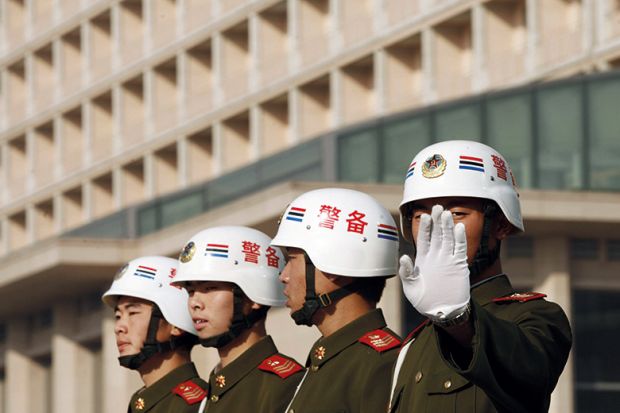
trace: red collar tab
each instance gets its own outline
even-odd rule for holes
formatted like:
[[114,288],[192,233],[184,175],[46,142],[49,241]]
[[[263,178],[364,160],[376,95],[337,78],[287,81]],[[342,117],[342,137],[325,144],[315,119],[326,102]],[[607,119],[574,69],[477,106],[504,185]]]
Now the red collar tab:
[[178,395],[184,399],[188,403],[186,404],[192,405],[201,401],[207,396],[207,392],[191,380],[189,380],[180,384],[173,389],[173,393]]
[[547,296],[546,294],[533,292],[529,292],[525,293],[515,293],[508,296],[495,298],[491,301],[496,303],[509,302],[525,302],[543,298]]
[[273,373],[284,379],[304,369],[302,366],[293,360],[276,354],[271,356],[264,360],[258,367],[260,370]]
[[380,353],[399,346],[401,342],[400,339],[386,331],[378,329],[365,334],[357,340],[369,346],[375,350]]
[[430,324],[430,321],[431,320],[427,319],[424,321],[415,328],[409,334],[402,343],[401,348],[403,347],[413,339],[417,334],[419,332],[427,325]]

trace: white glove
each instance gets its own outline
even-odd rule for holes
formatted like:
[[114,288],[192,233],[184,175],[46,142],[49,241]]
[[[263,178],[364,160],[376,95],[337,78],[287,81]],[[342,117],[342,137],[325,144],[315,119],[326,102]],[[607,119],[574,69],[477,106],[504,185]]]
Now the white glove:
[[400,257],[399,275],[402,281],[404,294],[418,312],[436,321],[448,320],[465,311],[470,299],[470,292],[469,271],[467,261],[467,244],[464,225],[460,223],[455,226],[450,211],[444,211],[442,206],[436,204],[432,209],[431,216],[424,214],[420,217],[420,223],[416,246],[417,250],[415,261],[415,268],[411,259],[407,254]]

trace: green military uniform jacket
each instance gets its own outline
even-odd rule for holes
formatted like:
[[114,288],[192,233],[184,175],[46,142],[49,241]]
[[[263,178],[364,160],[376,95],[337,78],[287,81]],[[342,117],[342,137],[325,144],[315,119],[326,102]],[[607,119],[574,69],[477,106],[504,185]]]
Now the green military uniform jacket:
[[391,371],[397,356],[400,340],[397,335],[386,327],[386,323],[381,310],[373,310],[345,326],[328,337],[322,337],[313,345],[306,363],[308,370],[297,392],[288,407],[286,413],[378,413],[385,412],[388,404]]
[[210,392],[205,407],[204,413],[234,413],[238,412],[267,413],[277,413],[283,411],[294,392],[303,375],[303,367],[290,358],[279,354],[271,337],[267,336],[251,347],[231,363],[219,371],[212,371],[209,378]]
[[566,315],[558,305],[544,300],[544,295],[535,293],[516,294],[507,277],[502,274],[483,281],[472,289],[472,313],[474,328],[471,359],[467,358],[463,366],[459,366],[458,345],[444,331],[428,322],[417,328],[407,340],[399,360],[403,358],[398,377],[394,385],[390,412],[398,413],[449,412],[500,412],[525,413],[548,412],[550,396],[566,363],[572,342],[571,330]]
[[199,378],[197,371],[193,363],[188,363],[175,369],[148,387],[144,387],[137,391],[131,398],[127,413],[197,413],[201,402],[207,395],[207,383],[203,380]]

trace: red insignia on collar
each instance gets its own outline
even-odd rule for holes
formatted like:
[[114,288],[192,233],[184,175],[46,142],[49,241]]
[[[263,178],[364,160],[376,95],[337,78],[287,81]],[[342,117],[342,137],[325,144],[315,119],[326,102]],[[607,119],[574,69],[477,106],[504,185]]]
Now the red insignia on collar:
[[181,397],[190,405],[197,403],[203,400],[206,396],[207,392],[191,380],[189,380],[180,384],[173,389],[173,393],[178,395]]
[[495,298],[491,301],[496,303],[507,302],[512,302],[516,301],[521,302],[525,302],[529,301],[543,298],[547,296],[546,294],[533,292],[528,292],[526,293],[515,293],[511,295],[502,297]]
[[430,324],[430,321],[431,320],[427,319],[424,321],[412,330],[405,339],[402,343],[401,348],[403,347],[414,338],[417,334],[419,332],[427,325]]
[[378,352],[383,352],[393,348],[399,346],[401,342],[400,339],[386,331],[378,329],[365,334],[357,340],[369,346]]
[[264,360],[258,367],[260,370],[270,372],[275,374],[284,379],[290,376],[303,369],[303,367],[299,364],[293,360],[276,354],[271,356]]

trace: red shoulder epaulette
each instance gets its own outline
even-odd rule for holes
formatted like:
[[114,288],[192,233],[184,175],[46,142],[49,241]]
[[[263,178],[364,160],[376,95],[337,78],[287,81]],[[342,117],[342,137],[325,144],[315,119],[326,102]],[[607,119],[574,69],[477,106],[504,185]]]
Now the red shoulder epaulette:
[[358,341],[365,344],[369,346],[378,352],[383,352],[398,346],[400,345],[400,339],[386,331],[378,329],[367,333],[358,339]]
[[207,392],[198,385],[192,381],[189,380],[180,384],[173,389],[173,393],[178,395],[181,397],[190,405],[197,403],[201,401],[207,396]]
[[402,343],[401,347],[404,347],[421,329],[430,323],[430,319],[427,319],[424,321],[412,330],[405,339]]
[[276,354],[271,356],[264,360],[258,367],[260,370],[270,372],[275,374],[284,379],[294,374],[303,369],[303,367],[299,364],[293,360]]
[[543,298],[547,296],[546,294],[533,292],[529,292],[525,293],[515,293],[507,296],[495,298],[491,301],[497,303],[508,302],[512,302],[516,301],[521,302],[525,302],[529,301]]

